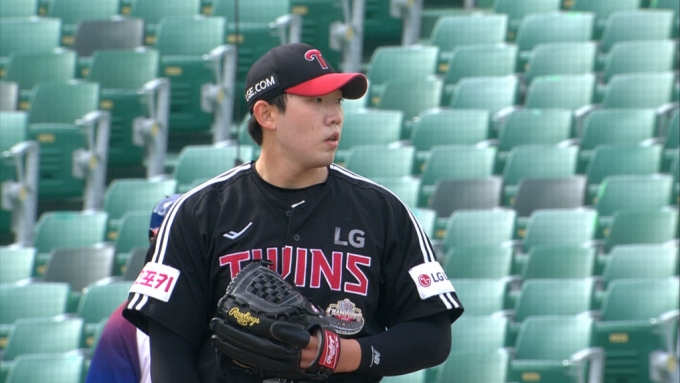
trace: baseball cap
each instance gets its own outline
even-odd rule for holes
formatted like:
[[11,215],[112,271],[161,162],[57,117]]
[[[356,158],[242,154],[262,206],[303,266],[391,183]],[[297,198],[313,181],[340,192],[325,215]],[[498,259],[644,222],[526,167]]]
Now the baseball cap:
[[150,221],[149,232],[149,239],[153,238],[157,233],[160,227],[165,216],[174,203],[178,200],[181,194],[174,194],[163,199],[157,203],[153,210]]
[[301,43],[292,43],[278,46],[272,49],[255,62],[247,74],[245,82],[245,97],[250,113],[257,100],[269,100],[285,92],[302,96],[321,96],[342,88],[343,98],[350,99],[358,99],[364,95],[368,86],[366,77],[360,73],[337,73],[322,55],[320,51],[307,44]]

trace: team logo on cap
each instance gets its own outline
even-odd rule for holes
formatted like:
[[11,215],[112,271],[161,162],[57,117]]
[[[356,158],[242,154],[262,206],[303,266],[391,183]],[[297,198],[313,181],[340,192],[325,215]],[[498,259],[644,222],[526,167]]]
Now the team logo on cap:
[[356,307],[356,305],[348,299],[345,299],[333,304],[330,304],[326,310],[327,319],[330,325],[338,334],[345,335],[354,335],[361,331],[364,325],[364,320],[362,310]]
[[316,60],[324,70],[328,69],[328,65],[322,55],[320,51],[316,49],[311,49],[306,52],[304,56],[307,61],[312,61]]

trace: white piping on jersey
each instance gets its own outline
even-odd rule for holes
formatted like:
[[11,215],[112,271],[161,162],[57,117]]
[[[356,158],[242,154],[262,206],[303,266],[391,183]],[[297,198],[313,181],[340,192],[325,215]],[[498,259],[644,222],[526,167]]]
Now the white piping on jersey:
[[[179,207],[188,197],[196,193],[205,187],[215,183],[224,181],[229,179],[238,173],[251,168],[251,163],[249,162],[233,168],[224,173],[209,180],[197,186],[185,193],[173,204],[168,213],[169,217],[163,220],[157,235],[154,252],[152,257],[151,262],[158,263],[163,263],[169,235],[169,232]],[[128,309],[140,310],[145,305],[148,300],[148,296],[136,293],[127,305]]]
[[302,201],[295,204],[291,205],[291,208],[295,208],[300,205],[301,205],[307,201],[303,200]]
[[[345,168],[335,164],[331,164],[330,168],[351,178],[361,180],[377,186],[387,191],[399,200],[404,206],[412,222],[417,229],[417,232],[419,243],[423,256],[425,262],[437,262],[436,257],[430,243],[425,239],[426,235],[411,210],[394,192],[383,186],[369,179],[350,171]],[[439,294],[440,298],[448,309],[452,309],[452,306],[459,309],[460,305],[449,292],[444,294]]]

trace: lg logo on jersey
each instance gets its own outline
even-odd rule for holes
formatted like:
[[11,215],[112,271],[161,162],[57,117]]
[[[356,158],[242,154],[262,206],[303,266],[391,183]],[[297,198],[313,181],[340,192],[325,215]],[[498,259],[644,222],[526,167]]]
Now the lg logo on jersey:
[[442,272],[436,272],[438,273],[426,274],[422,274],[418,277],[418,281],[421,286],[425,287],[429,287],[432,283],[433,282],[438,282],[445,281],[449,280],[447,276]]
[[348,246],[348,244],[355,248],[364,248],[365,244],[364,231],[356,229],[350,231],[348,237],[348,241],[340,240],[341,234],[341,228],[336,226],[334,237],[334,244],[341,246]]

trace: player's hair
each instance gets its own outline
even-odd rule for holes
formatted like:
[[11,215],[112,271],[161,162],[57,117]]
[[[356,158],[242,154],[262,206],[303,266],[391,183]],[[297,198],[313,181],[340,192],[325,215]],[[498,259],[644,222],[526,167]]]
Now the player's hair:
[[[249,133],[253,140],[257,145],[262,146],[263,140],[263,133],[262,128],[256,118],[251,117],[248,122],[247,128]],[[276,107],[281,113],[285,113],[287,104],[287,93],[283,93],[276,96],[270,100],[266,100],[267,103]]]

